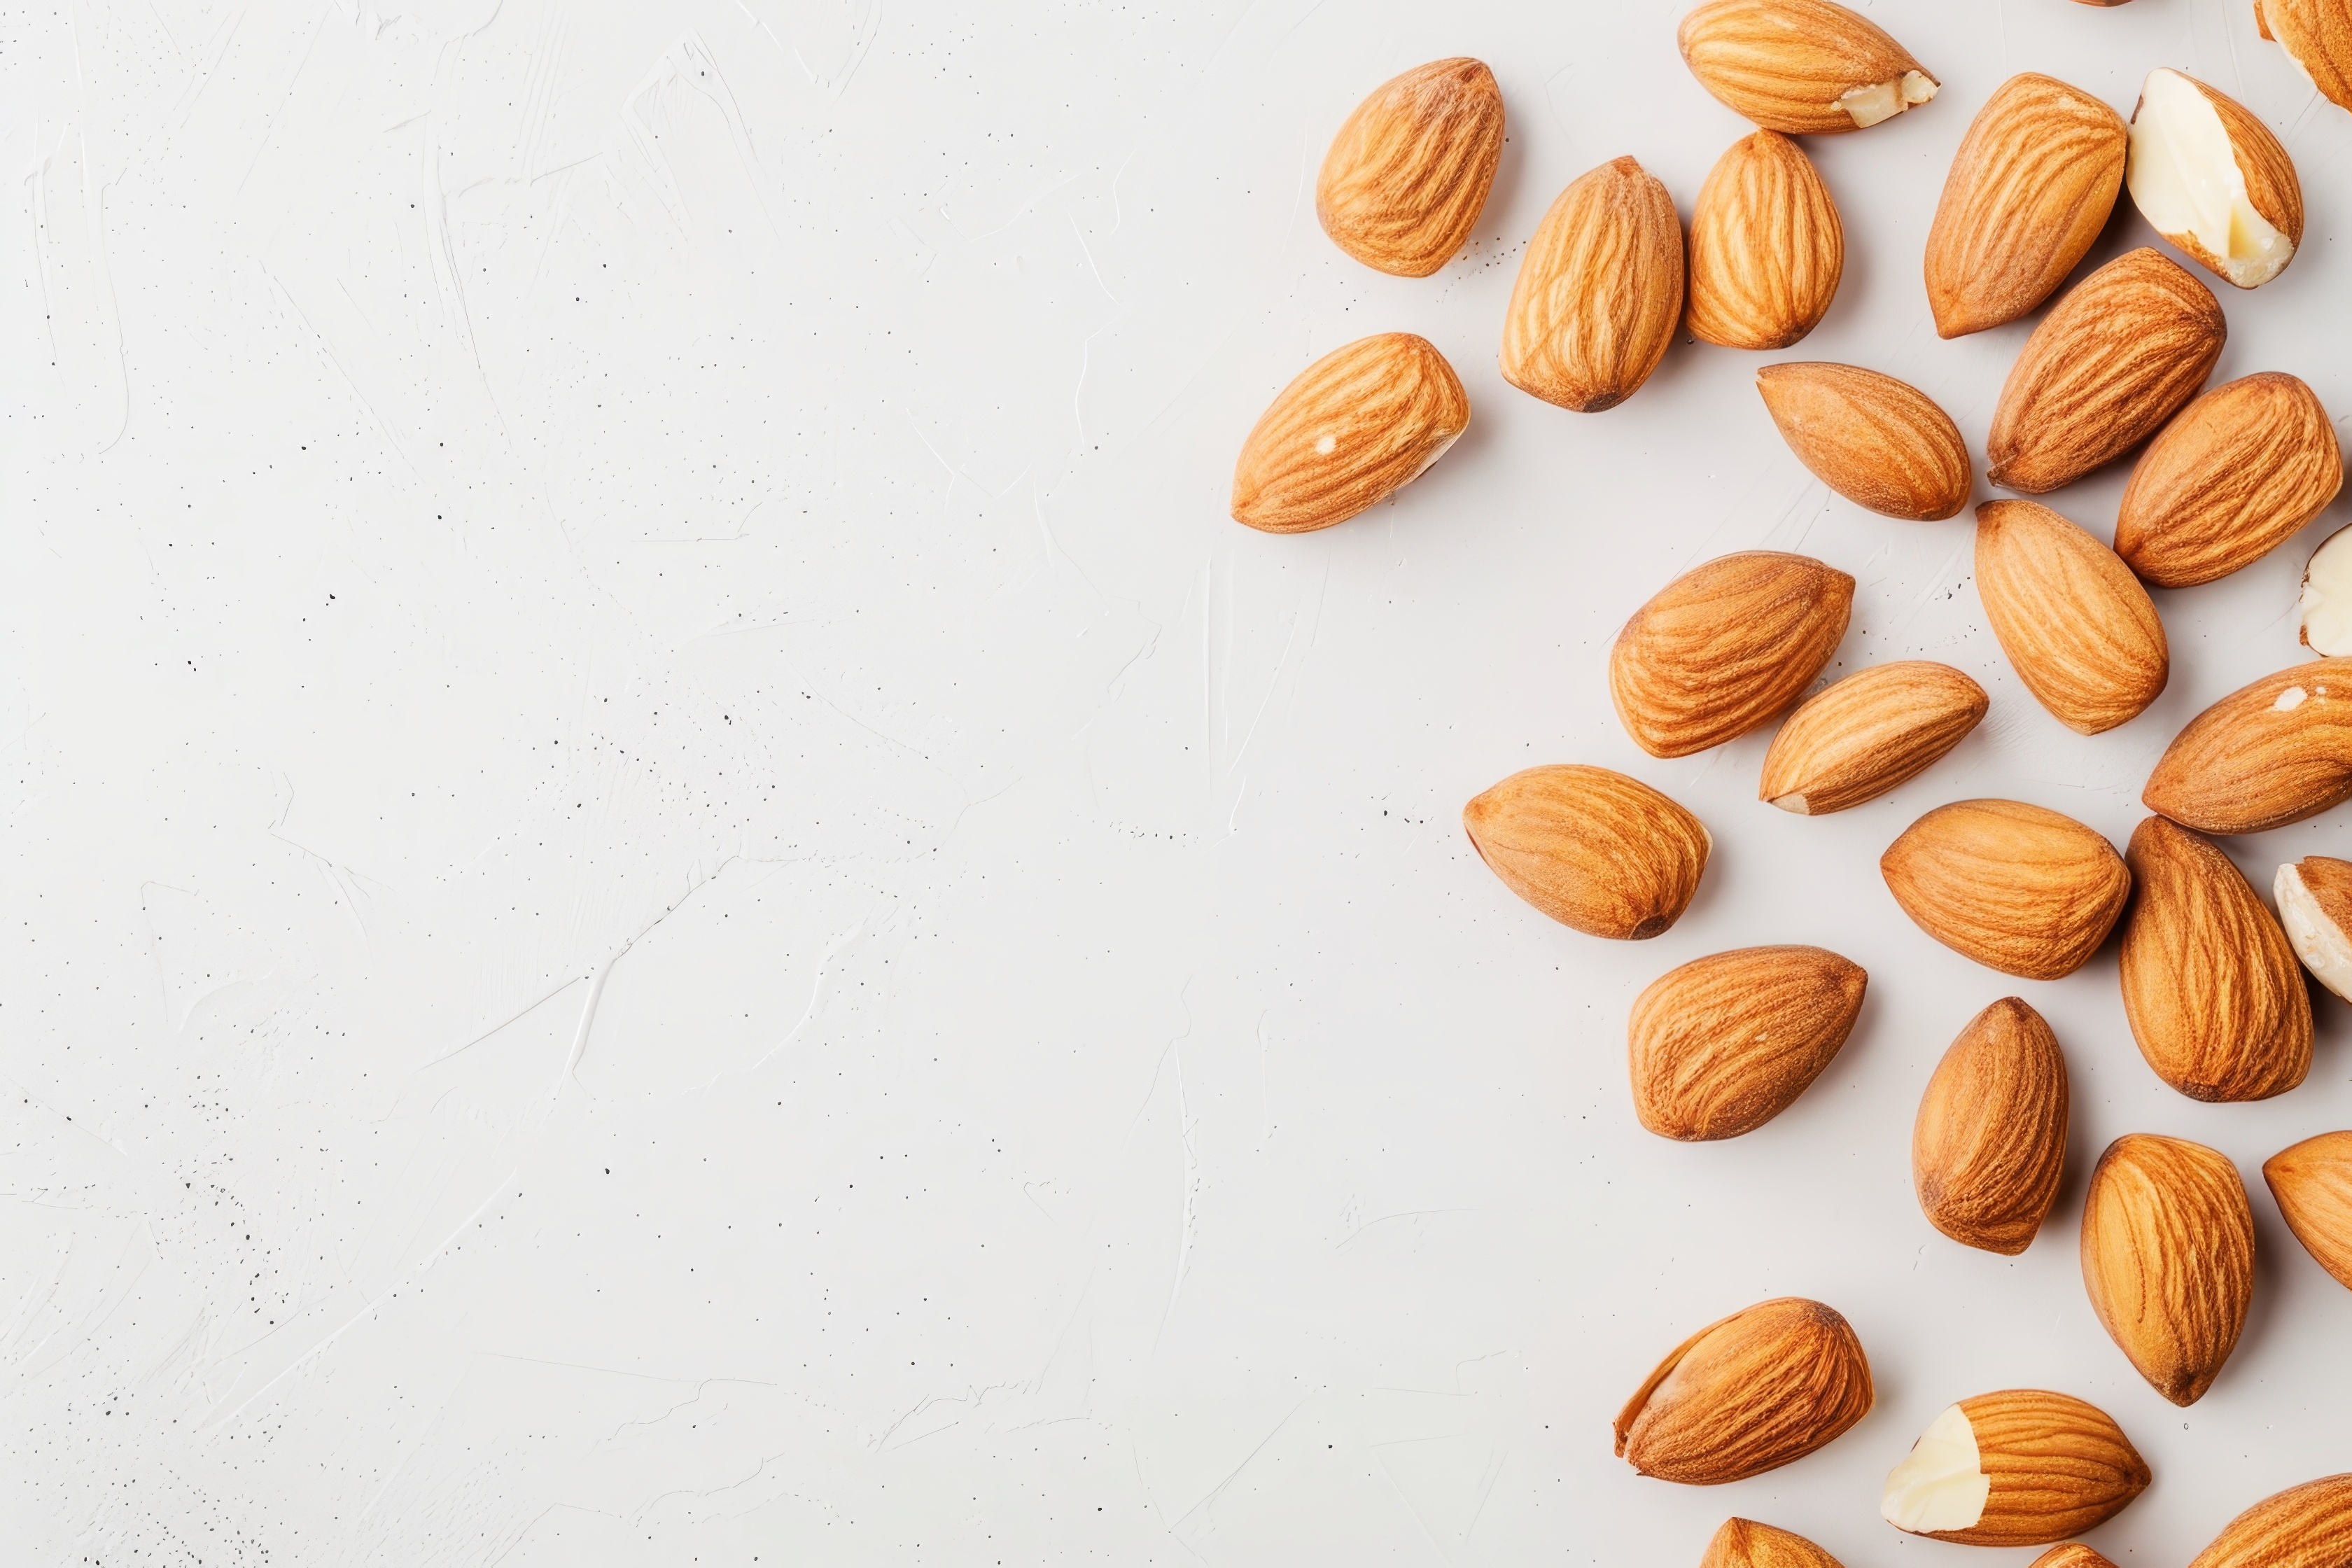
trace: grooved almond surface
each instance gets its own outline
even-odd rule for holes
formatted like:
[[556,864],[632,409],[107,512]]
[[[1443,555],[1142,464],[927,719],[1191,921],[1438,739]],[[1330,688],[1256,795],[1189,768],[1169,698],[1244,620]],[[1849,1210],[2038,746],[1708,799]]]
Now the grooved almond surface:
[[2174,1405],[2187,1406],[2204,1395],[2234,1346],[2245,1321],[2253,1285],[2254,1231],[2247,1197],[2233,1163],[2218,1151],[2181,1139],[2131,1133],[2115,1141],[2103,1154],[2091,1180],[2082,1225],[2081,1251],[2086,1290],[2102,1324],[2150,1385]]
[[1237,460],[1232,499],[1234,519],[1266,532],[1301,532],[1331,526],[1377,503],[1426,470],[1465,429],[1470,409],[1461,384],[1441,353],[1423,337],[1399,331],[1357,340],[1314,363],[1282,391],[1252,428]]
[[2096,1527],[2128,1505],[2151,1481],[2149,1468],[2117,1425],[2101,1409],[2072,1395],[2042,1390],[2011,1389],[1966,1399],[1944,1413],[1890,1479],[1882,1513],[1899,1528],[1935,1539],[1979,1546],[2012,1547],[2044,1544]]
[[1621,940],[1644,940],[1668,929],[1687,907],[1704,871],[1712,842],[1706,829],[1687,810],[1645,784],[1606,769],[1575,764],[1553,764],[1521,770],[1475,798],[1464,807],[1465,828],[1482,858],[1510,889],[1546,915],[1589,934]]
[[2142,793],[2147,807],[2200,832],[2227,835],[2263,831],[2313,816],[2352,796],[2352,658],[2325,658],[2299,664],[2251,683],[2211,705],[2183,728],[2157,763]]
[[2278,42],[2325,97],[2339,107],[2352,110],[2352,15],[2339,0],[2255,0],[2255,14],[2262,37]]
[[1934,97],[1937,84],[1903,47],[1872,21],[1829,0],[1709,0],[1686,13],[1678,29],[1678,45],[1693,75],[1716,99],[1760,127],[1788,134],[1832,133],[1864,128]]
[[2136,464],[2121,501],[2116,528],[2116,552],[2141,578],[2165,587],[2186,587],[2212,581],[2248,565],[2298,531],[2333,500],[2343,485],[2343,462],[2333,422],[2308,384],[2287,374],[2261,373],[2225,384],[2195,399],[2164,427]]
[[2263,1176],[2292,1233],[2316,1262],[2339,1282],[2352,1289],[2352,1131],[2337,1131],[2305,1139],[2273,1156],[2263,1167]]
[[1688,245],[1687,325],[1703,341],[1728,347],[1766,350],[1789,346],[1807,335],[1828,310],[1841,279],[1844,251],[1843,229],[1834,202],[1811,162],[1793,141],[1772,131],[1759,131],[1735,143],[1720,156],[1702,185],[1693,209]]
[[1789,1297],[1763,1302],[1706,1327],[1668,1353],[1620,1413],[1614,1424],[1616,1452],[1643,1475],[1691,1484],[1718,1484],[1765,1473],[1811,1453],[1847,1430],[1870,1410],[1875,1395],[1866,1356],[1850,1323],[1834,1310],[1818,1301]]
[[1872,667],[1847,677],[1806,700],[1783,722],[1766,755],[1760,771],[1759,798],[1799,815],[1825,815],[1864,803],[1902,784],[1938,761],[1975,728],[1989,709],[1989,699],[1979,683],[1959,670],[1933,661],[1913,660]]
[[1790,1105],[1832,1060],[1853,1029],[1868,982],[1863,968],[1828,949],[1789,945],[1750,948],[1703,957],[1666,973],[1644,990],[1633,1005],[1628,1025],[1629,1066],[1634,1107],[1643,1127],[1662,1136],[1693,1142],[1736,1137],[1762,1125]]
[[[2093,1548],[2078,1542],[2070,1542],[2054,1547],[2035,1559],[2029,1568],[2115,1568],[2115,1564]],[[2084,0],[2089,4],[2100,4],[2103,0]],[[2123,0],[2111,0],[2111,3],[2123,3]]]
[[2269,1497],[2235,1517],[2191,1563],[2189,1568],[2342,1568],[2352,1562],[2352,1475],[2336,1475],[2307,1482]]
[[1793,1532],[1767,1524],[1737,1517],[1726,1521],[1710,1540],[1698,1568],[1843,1568],[1837,1559],[1811,1541]]
[[1422,277],[1437,271],[1461,247],[1484,207],[1503,146],[1505,122],[1503,100],[1490,68],[1475,58],[1459,58],[1433,61],[1392,78],[1366,98],[1343,124],[1327,153],[1317,184],[1317,214],[1327,235],[1346,253],[1369,266],[1395,276]]
[[1927,934],[1979,963],[2025,978],[2055,980],[2080,967],[2095,952],[2121,913],[2130,890],[2130,876],[2111,845],[2095,830],[2057,812],[2015,800],[1982,799],[1952,803],[1920,816],[1881,857],[1882,876],[1900,906]]
[[1975,550],[1977,584],[1989,621],[2021,681],[2053,716],[2080,733],[2096,734],[2137,717],[2165,689],[2170,670],[2165,629],[2148,593],[2116,553],[2057,511],[2031,501],[1994,501],[1979,506]]
[[2029,1247],[2056,1196],[2063,1165],[2070,1099],[2067,1068],[2058,1040],[2040,1014],[2017,997],[1994,1002],[1969,1023],[1941,1059],[1920,1102],[1912,1139],[1914,1184],[1923,1212],[1937,1230],[1963,1245],[2009,1256]]
[[1885,515],[1922,521],[1952,517],[1966,504],[1971,483],[1970,461],[1959,431],[1948,415],[1925,395],[1897,379],[1859,367],[1823,363],[1783,363],[1759,371],[1758,388],[1786,443],[1806,467],[1838,494]]
[[1504,378],[1531,395],[1578,412],[1598,412],[1614,406],[1639,388],[1663,358],[1683,313],[1685,258],[1679,218],[1665,187],[1630,157],[1620,157],[1580,176],[1561,192],[1528,243],[1506,317],[1499,360]]
[[1611,690],[1621,720],[1635,742],[1653,755],[1670,758],[1705,750],[1759,727],[1792,705],[1834,651],[1849,623],[1855,579],[1809,556],[1759,551],[1735,553],[1703,563],[1675,579],[1633,614],[1612,645],[1610,664]]

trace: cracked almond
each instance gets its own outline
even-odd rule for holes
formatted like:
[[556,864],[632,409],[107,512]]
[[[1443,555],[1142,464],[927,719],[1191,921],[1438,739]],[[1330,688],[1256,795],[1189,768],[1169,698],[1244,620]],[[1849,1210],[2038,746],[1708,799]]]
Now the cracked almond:
[[1878,513],[1912,521],[1936,521],[1954,516],[1965,506],[1972,478],[1968,451],[1955,423],[1926,395],[1893,377],[1858,367],[1825,363],[1784,363],[1765,367],[1757,374],[1758,389],[1786,443],[1803,464],[1835,492]]
[[1689,904],[1706,864],[1712,839],[1698,820],[1672,799],[1635,779],[1599,767],[1558,763],[1521,770],[1473,799],[1464,809],[1465,828],[1482,858],[1505,884],[1544,914],[1581,931],[1611,939],[1643,940],[1668,930]]
[[2164,587],[2184,587],[2210,582],[2250,564],[2298,531],[2333,500],[2343,485],[2343,463],[2333,421],[2310,387],[2290,374],[2261,373],[2230,382],[2196,398],[2164,427],[2136,463],[2121,501],[2116,529],[2116,551],[2142,579]]
[[1983,688],[1962,671],[1933,661],[1909,660],[1866,668],[1809,698],[1784,721],[1768,751],[1760,770],[1759,798],[1798,815],[1825,815],[1863,804],[1897,787],[1940,760],[1975,728],[1990,708]]
[[1833,1309],[1817,1301],[1788,1297],[1759,1303],[1703,1329],[1667,1354],[1615,1418],[1615,1451],[1643,1475],[1689,1484],[1710,1485],[1742,1479],[1782,1467],[1827,1445],[1866,1415],[1875,1398],[1867,1358],[1850,1323]]
[[2200,832],[2221,835],[2252,833],[2304,820],[2352,797],[2352,658],[2322,658],[2268,675],[2218,700],[2185,725],[2158,761],[2143,790],[2143,802],[2151,809]]
[[2081,1256],[2085,1284],[2094,1310],[2110,1336],[2152,1387],[2175,1405],[2191,1405],[2207,1392],[2237,1342],[2247,1315],[2253,1286],[2254,1231],[2244,1186],[2229,1157],[2194,1142],[2149,1134],[2128,1134],[2115,1141],[2103,1154],[2092,1176],[2081,1227]]
[[2273,895],[2283,929],[2304,967],[2338,997],[2352,1002],[2352,862],[2329,857],[2311,856],[2280,866],[2273,879]]
[[1620,157],[1580,176],[1559,194],[1527,245],[1507,313],[1498,363],[1506,381],[1535,396],[1577,412],[1603,412],[1632,395],[1656,368],[1671,342],[1683,312],[1685,261],[1681,225],[1666,188],[1631,157]]
[[2161,68],[2148,74],[2131,121],[2126,184],[2141,214],[2164,238],[2236,288],[2252,289],[2278,276],[2291,261],[2304,232],[2305,208],[2292,157],[2268,127],[2234,100],[2180,71]]
[[2305,1139],[2273,1156],[2263,1167],[2264,1178],[2291,1232],[2315,1259],[2341,1284],[2352,1289],[2352,1131],[2338,1131]]
[[1622,722],[1638,744],[1655,757],[1683,756],[1717,745],[1762,726],[1791,706],[1833,653],[1848,625],[1855,584],[1852,576],[1809,556],[1752,550],[1706,562],[1675,579],[1634,613],[1614,639],[1610,660],[1610,689]]
[[1882,1517],[1907,1532],[1963,1544],[2004,1547],[2042,1545],[2095,1528],[2122,1510],[2149,1485],[2151,1469],[2111,1417],[2085,1401],[2057,1392],[2018,1389],[1980,1395],[1949,1406],[1932,1422],[1906,1458],[1888,1475],[1882,1497]]
[[2159,696],[2169,680],[2168,646],[2162,622],[2147,590],[2116,552],[2063,515],[2034,501],[2000,500],[1979,506],[1974,562],[1980,599],[1993,631],[2022,683],[2056,719],[2082,734],[2097,734],[2134,719]]
[[1952,803],[1927,813],[1902,834],[1880,858],[1882,877],[1904,911],[1927,934],[1977,963],[2020,977],[2050,980],[2073,973],[2096,952],[2122,911],[2132,884],[2123,861],[2105,837],[2082,823],[2038,805],[2011,800],[1979,799]]
[[1465,429],[1470,409],[1461,384],[1443,354],[1425,339],[1396,331],[1357,340],[1313,363],[1281,392],[1249,433],[1235,467],[1231,511],[1236,521],[1267,532],[1297,533],[1333,526],[1387,498],[1432,466]]
[[1717,345],[1754,350],[1778,349],[1799,342],[1817,325],[1831,305],[1842,275],[1844,247],[1838,209],[1814,165],[1794,141],[1773,131],[1758,131],[1727,148],[1708,174],[1694,205],[1688,239],[1687,324],[1694,336]]
[[2063,1051],[2045,1019],[2020,998],[1995,1001],[1970,1020],[1948,1050],[1931,1077],[1916,1118],[1911,1153],[1915,1188],[1923,1212],[1938,1231],[1966,1246],[2003,1255],[2021,1254],[2032,1244],[2056,1197],[2063,1172],[2069,1116],[2069,1080]]
[[1786,134],[1834,133],[1866,128],[1934,98],[1939,85],[1899,43],[1867,18],[1830,0],[1708,0],[1687,13],[1677,29],[1680,49],[1696,79],[1714,97],[1756,125]]
[[1318,216],[1326,233],[1345,253],[1378,270],[1400,277],[1425,277],[1440,269],[1465,242],[1486,203],[1503,146],[1505,123],[1503,100],[1490,68],[1475,58],[1455,58],[1430,62],[1391,79],[1360,103],[1335,136],[1319,172],[1316,195]]
[[1704,957],[1670,971],[1646,987],[1633,1005],[1628,1026],[1628,1056],[1633,1103],[1642,1125],[1654,1133],[1687,1142],[1738,1137],[1764,1124],[1794,1102],[1835,1058],[1853,1027],[1868,983],[1864,968],[1834,952],[1810,945],[1753,947]]

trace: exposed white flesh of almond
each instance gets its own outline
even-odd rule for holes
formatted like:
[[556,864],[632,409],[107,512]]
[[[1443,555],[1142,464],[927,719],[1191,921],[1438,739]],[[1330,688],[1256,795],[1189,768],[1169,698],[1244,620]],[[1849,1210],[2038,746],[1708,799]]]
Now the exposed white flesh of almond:
[[2221,258],[2231,281],[2242,288],[2253,288],[2275,276],[2292,259],[2295,243],[2252,206],[2234,148],[2220,114],[2193,80],[2174,70],[2162,68],[2149,73],[2131,127],[2126,180],[2135,203],[2155,229],[2168,238],[2190,235],[2208,255]]
[[1990,1490],[1992,1478],[1982,1470],[1974,1430],[1961,1405],[1953,1405],[1942,1412],[1920,1436],[1909,1455],[1888,1474],[1882,1499],[1882,1517],[1898,1528],[1915,1533],[1970,1529],[1981,1520]]
[[2274,879],[2273,892],[2283,926],[2296,954],[2306,968],[2337,996],[2352,1001],[2352,938],[2329,918],[2305,883],[2295,862],[2282,864]]
[[1937,91],[1937,84],[1917,70],[1907,70],[1900,78],[1851,89],[1841,95],[1837,100],[1859,128],[1867,128],[1932,99]]
[[2339,531],[2322,543],[2310,559],[2301,590],[2302,641],[2316,653],[2332,657],[2352,653],[2352,529]]

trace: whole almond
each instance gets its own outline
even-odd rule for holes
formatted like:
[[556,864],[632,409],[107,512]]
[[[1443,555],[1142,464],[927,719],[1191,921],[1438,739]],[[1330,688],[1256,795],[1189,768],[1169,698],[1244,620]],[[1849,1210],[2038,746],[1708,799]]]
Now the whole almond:
[[1827,0],[1709,0],[1685,15],[1677,38],[1688,68],[1706,90],[1736,112],[1763,128],[1789,134],[1833,133],[1865,128],[1933,98],[1938,85],[1895,39],[1861,15]]
[[2339,107],[2352,109],[2352,16],[2339,0],[2253,0],[2260,37],[2277,41],[2323,95]]
[[2131,887],[2125,863],[2103,837],[2077,821],[2037,805],[2010,800],[1980,799],[1948,804],[1922,816],[1883,854],[1882,877],[1906,913],[1929,935],[1979,963],[2023,978],[2057,979],[2080,967],[2097,950],[2121,913]]
[[[2115,1564],[2093,1548],[2077,1542],[2054,1547],[2035,1559],[2029,1568],[2116,1568]],[[2121,4],[2125,0],[2083,0],[2087,4]]]
[[1957,151],[1930,229],[1925,258],[1925,288],[1939,335],[1948,339],[2002,324],[2031,312],[2060,287],[2105,226],[2125,175],[2128,141],[2126,124],[2111,107],[2086,92],[2047,76],[2025,72],[2001,84],[1979,110]]
[[1916,1118],[1911,1154],[1915,1186],[1922,1210],[1937,1229],[1964,1246],[2014,1256],[2029,1247],[2056,1197],[2063,1165],[2070,1100],[2066,1065],[2058,1040],[2042,1016],[2018,997],[1997,1000],[1973,1018],[1945,1054],[1929,1082]]
[[1825,815],[1863,804],[1900,785],[1932,765],[1971,731],[1988,710],[1989,700],[1979,684],[1959,670],[1933,661],[1907,660],[1867,668],[1830,686],[1794,710],[1775,736],[1760,768],[1759,798],[1798,815]]
[[1500,352],[1500,371],[1509,383],[1544,400],[1578,412],[1599,412],[1616,405],[1641,387],[1663,357],[1682,315],[1685,251],[1679,220],[1666,188],[1631,157],[1620,157],[1584,174],[1561,191],[1527,246],[1507,313]]
[[1712,847],[1708,832],[1688,811],[1652,787],[1611,770],[1571,763],[1523,769],[1473,799],[1464,809],[1465,828],[1482,858],[1512,890],[1549,917],[1591,935],[1642,941],[1672,927],[1695,894]]
[[2262,373],[2228,383],[2195,399],[2164,427],[2137,462],[2120,504],[2116,531],[2116,552],[2142,579],[2165,587],[2186,587],[2215,580],[2248,565],[2295,533],[2334,500],[2343,483],[2343,462],[2332,419],[2306,384],[2288,374]]
[[1843,237],[1837,209],[1812,163],[1794,142],[1772,131],[1759,131],[1735,143],[1719,157],[1702,186],[1693,208],[1688,244],[1687,324],[1694,336],[1720,346],[1759,350],[1783,348],[1802,339],[1824,316],[1836,292],[1843,268]]
[[1790,1531],[1738,1517],[1727,1520],[1709,1542],[1698,1568],[1843,1568],[1837,1559],[1811,1542]]
[[1835,492],[1880,514],[1915,521],[1942,520],[1957,514],[1966,503],[1972,479],[1967,448],[1954,422],[1932,400],[1900,380],[1858,367],[1822,363],[1784,363],[1765,367],[1758,373],[1758,387],[1786,443],[1804,465]]
[[2352,1560],[2352,1475],[2336,1475],[2308,1482],[2275,1494],[2236,1516],[2189,1567],[2193,1568],[2341,1568]]
[[1792,1462],[1832,1441],[1869,1412],[1874,1396],[1867,1358],[1849,1322],[1839,1313],[1818,1301],[1789,1297],[1759,1303],[1705,1328],[1668,1353],[1620,1413],[1614,1424],[1616,1452],[1643,1475],[1690,1484],[1709,1485],[1746,1479]]
[[1957,1543],[2000,1547],[2040,1545],[2098,1526],[2129,1504],[2152,1480],[2149,1468],[2112,1418],[2094,1405],[2068,1394],[2039,1390],[2009,1390],[1977,1396],[1945,1409],[1886,1479],[1881,1514],[1900,1530]]
[[2281,924],[2292,947],[2306,970],[2338,997],[2352,1002],[2352,861],[2313,855],[2281,866],[2273,877],[2273,891]]
[[1316,361],[1280,393],[1250,431],[1236,462],[1231,515],[1244,524],[1271,533],[1302,532],[1332,526],[1384,500],[1433,465],[1465,429],[1470,410],[1460,382],[1441,353],[1421,336],[1396,331],[1358,340]]
[[2131,122],[2127,185],[2142,215],[2165,238],[2233,286],[2249,289],[2274,278],[2287,266],[2302,238],[2305,216],[2299,180],[2289,154],[2270,129],[2234,100],[2185,73],[2160,68],[2148,75]]
[[2223,835],[2252,833],[2304,820],[2352,797],[2352,658],[2308,661],[2256,680],[2212,704],[2181,730],[2157,763],[2142,793],[2147,807],[2201,832]]
[[1854,1025],[1868,981],[1864,970],[1839,954],[1817,947],[1791,945],[1750,948],[1703,957],[1671,971],[1648,985],[1633,1004],[1628,1025],[1629,1066],[1634,1108],[1643,1125],[1653,1133],[1687,1142],[1737,1137],[1764,1124],[1793,1102],[1838,1054]]
[[1680,575],[1635,612],[1617,636],[1610,658],[1610,685],[1620,719],[1637,743],[1655,757],[1675,757],[1707,749],[1760,727],[1792,705],[1835,650],[1850,617],[1855,579],[1809,556],[1756,550],[1718,557]]
[[1998,486],[2030,494],[2053,490],[2119,458],[2156,430],[2202,387],[2223,347],[2227,324],[2210,288],[2153,249],[2142,247],[2105,265],[2067,292],[2032,332],[2005,381],[1987,442],[1988,478]]
[[1425,277],[1443,268],[1466,239],[1486,200],[1504,142],[1503,100],[1490,68],[1473,58],[1433,61],[1393,78],[1360,102],[1333,140],[1318,176],[1316,210],[1326,234],[1346,253],[1372,268],[1399,277]]
[[2203,1396],[2233,1348],[2246,1319],[2253,1284],[2254,1234],[2249,1202],[2234,1165],[2217,1151],[2185,1140],[2131,1133],[2115,1141],[2101,1157],[2091,1180],[2080,1232],[2083,1269],[2091,1304],[2107,1331],[2150,1385],[2173,1404],[2185,1407]]
[[2168,647],[2164,627],[2148,593],[2116,553],[2074,522],[2038,502],[2010,500],[1979,506],[1974,563],[1980,598],[1992,628],[2023,684],[2059,721],[2084,734],[2101,733],[2137,716],[2164,690],[2168,679]]
[[2263,1167],[2263,1176],[2293,1235],[2336,1280],[2352,1289],[2352,1131],[2338,1131],[2306,1139],[2273,1156]]

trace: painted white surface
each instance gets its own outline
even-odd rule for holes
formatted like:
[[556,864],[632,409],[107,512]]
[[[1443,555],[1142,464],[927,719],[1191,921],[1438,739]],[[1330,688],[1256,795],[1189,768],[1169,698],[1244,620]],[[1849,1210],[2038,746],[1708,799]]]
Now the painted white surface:
[[[2093,741],[2063,731],[2010,676],[1976,603],[1967,523],[1895,524],[1826,496],[1779,443],[1738,353],[1683,345],[1630,405],[1578,417],[1507,389],[1492,353],[1521,242],[1568,178],[1633,152],[1686,204],[1739,124],[1682,70],[1670,4],[949,5],[873,0],[433,0],[394,12],[310,0],[61,0],[0,11],[0,127],[9,175],[0,562],[0,1525],[23,1563],[1690,1563],[1727,1512],[1800,1529],[1853,1564],[1972,1561],[1878,1521],[1880,1480],[1937,1410],[1996,1386],[2063,1388],[2109,1408],[2155,1464],[2156,1488],[2095,1541],[2121,1564],[2178,1563],[2257,1496],[2352,1464],[2352,1300],[2294,1247],[2256,1181],[2263,1258],[2248,1335],[2210,1397],[2181,1413],[2144,1387],[2091,1317],[2073,1247],[2087,1162],[2123,1131],[2181,1132],[2257,1165],[2293,1139],[2352,1122],[2352,1028],[2329,999],[2311,1083],[2265,1106],[2192,1105],[2140,1063],[2119,1013],[2112,950],[2062,984],[2005,981],[1917,933],[1877,881],[1875,855],[1919,811],[1967,795],[2016,795],[2127,837],[2153,756],[2204,702],[2295,657],[2295,584],[2315,531],[2231,580],[2159,598],[2176,651],[2172,689],[2139,721]],[[1927,321],[1917,260],[1944,168],[1974,109],[2012,70],[2051,71],[2128,110],[2146,69],[2172,64],[2236,93],[2289,142],[2312,211],[2303,254],[2231,315],[2221,375],[2288,369],[2347,411],[2352,117],[2318,100],[2235,0],[1877,4],[1945,88],[1923,110],[1812,148],[1846,216],[1846,283],[1801,356],[1856,361],[1916,382],[1979,444],[2024,324],[1945,344]],[[1994,692],[1993,715],[1949,760],[1885,801],[1813,822],[1753,800],[1764,735],[1678,763],[1642,757],[1609,712],[1601,656],[1630,608],[1696,559],[1750,545],[1804,548],[1862,580],[1839,669],[1914,654],[1957,662]],[[1751,1137],[1684,1148],[1639,1131],[1622,1083],[1626,1004],[1674,963],[1769,939],[1832,944],[1874,975],[1857,1037],[1803,1101]],[[1608,1420],[1659,1353],[1701,1322],[1780,1292],[1836,1303],[1873,1352],[1879,1408],[1817,1458],[1711,1492],[1642,1480],[1609,1455]],[[1324,534],[1261,538],[1223,515],[1233,450],[1265,400],[1315,354],[1386,328],[1431,336],[1469,386],[1471,433],[1398,501]],[[1719,847],[1691,915],[1647,945],[1591,942],[1519,905],[1468,851],[1460,803],[1517,766],[1553,759],[1622,766],[1697,809]],[[1928,1229],[1906,1179],[1915,1098],[1964,1019],[2014,991],[2052,1016],[2074,1068],[2074,1172],[2045,1238],[2015,1261],[1964,1251]],[[1475,244],[1429,280],[1372,275],[1321,238],[1308,189],[1325,140],[1360,94],[1398,68],[1454,52],[1494,64],[1512,135]],[[2231,847],[2262,886],[2281,858],[2352,847],[2346,813]],[[2105,534],[2119,469],[2053,499]],[[2097,257],[2148,240],[2126,214]]]

